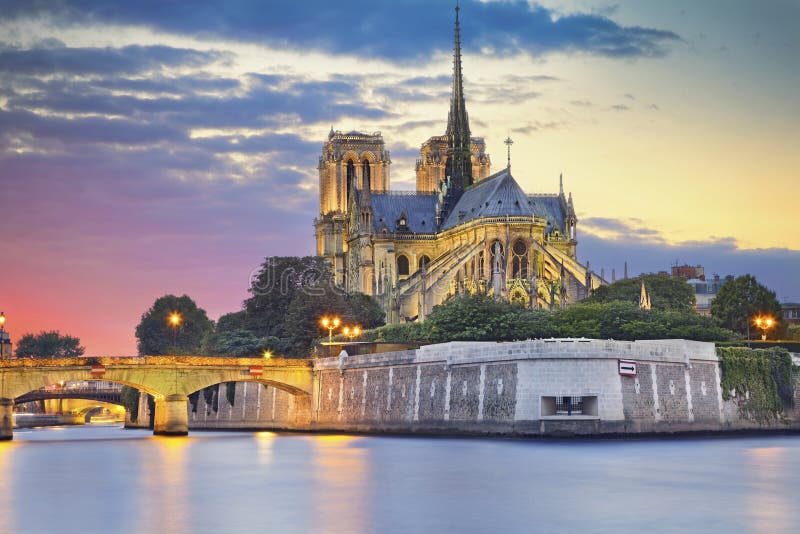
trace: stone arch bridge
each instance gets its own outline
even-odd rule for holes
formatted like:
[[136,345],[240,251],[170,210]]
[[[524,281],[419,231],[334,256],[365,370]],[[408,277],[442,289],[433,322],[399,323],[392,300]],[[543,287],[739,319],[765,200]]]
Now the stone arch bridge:
[[108,357],[92,358],[0,360],[0,440],[13,438],[13,409],[15,398],[54,383],[88,380],[101,380],[131,386],[152,395],[155,401],[154,433],[160,435],[188,435],[188,395],[203,388],[224,382],[254,381],[275,387],[294,395],[302,409],[298,410],[298,424],[310,423],[313,382],[313,365],[311,360],[289,359],[231,358],[188,356],[147,356],[143,357]]

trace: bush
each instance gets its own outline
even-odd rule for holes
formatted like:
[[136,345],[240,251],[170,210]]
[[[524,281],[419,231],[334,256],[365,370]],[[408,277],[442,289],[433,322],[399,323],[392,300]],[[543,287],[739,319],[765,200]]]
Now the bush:
[[620,301],[579,303],[553,312],[545,310],[530,310],[487,296],[461,296],[435,307],[425,322],[386,326],[365,334],[361,339],[394,342],[500,341],[558,337],[578,337],[625,340],[679,338],[703,341],[726,341],[734,339],[734,333],[718,326],[709,318],[700,316],[691,311],[659,310],[640,310],[636,304]]

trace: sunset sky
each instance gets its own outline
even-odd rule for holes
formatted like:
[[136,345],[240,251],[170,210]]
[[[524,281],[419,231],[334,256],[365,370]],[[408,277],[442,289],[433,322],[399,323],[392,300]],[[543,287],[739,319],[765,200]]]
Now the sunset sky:
[[[414,189],[414,162],[423,140],[444,133],[449,103],[454,2],[421,0],[403,2],[321,1],[290,2],[220,1],[0,1],[0,209],[4,258],[0,281],[0,304],[14,341],[27,332],[54,329],[80,337],[89,354],[135,354],[134,329],[142,313],[162,294],[188,294],[214,318],[241,307],[251,273],[266,256],[314,254],[312,219],[318,214],[317,160],[329,129],[381,131],[392,155],[391,182],[393,189]],[[505,165],[504,137],[513,137],[512,173],[527,192],[557,192],[559,172],[578,212],[578,260],[619,276],[627,259],[631,274],[667,270],[674,262],[704,265],[707,274],[753,274],[785,301],[800,301],[800,31],[800,4],[796,0],[746,1],[741,0],[487,1],[462,1],[465,90],[473,135],[485,137],[495,171]]]

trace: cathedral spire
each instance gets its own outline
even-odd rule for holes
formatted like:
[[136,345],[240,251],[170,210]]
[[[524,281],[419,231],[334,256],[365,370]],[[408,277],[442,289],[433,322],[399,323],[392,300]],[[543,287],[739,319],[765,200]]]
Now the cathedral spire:
[[457,2],[455,10],[455,40],[453,64],[453,83],[447,129],[446,133],[448,138],[448,157],[446,165],[446,175],[450,176],[453,189],[459,191],[472,184],[471,153],[471,137],[463,90],[463,82],[461,56],[460,24],[459,17],[460,7]]

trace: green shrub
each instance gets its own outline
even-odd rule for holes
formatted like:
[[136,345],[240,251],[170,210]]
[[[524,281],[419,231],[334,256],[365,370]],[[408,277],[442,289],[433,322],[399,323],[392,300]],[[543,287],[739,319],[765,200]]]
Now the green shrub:
[[717,347],[717,353],[720,358],[722,397],[727,400],[732,398],[731,392],[735,391],[737,401],[744,417],[762,423],[766,423],[782,418],[785,410],[793,406],[794,396],[794,381],[796,370],[788,351],[782,348],[760,349],[751,349],[743,347]]

